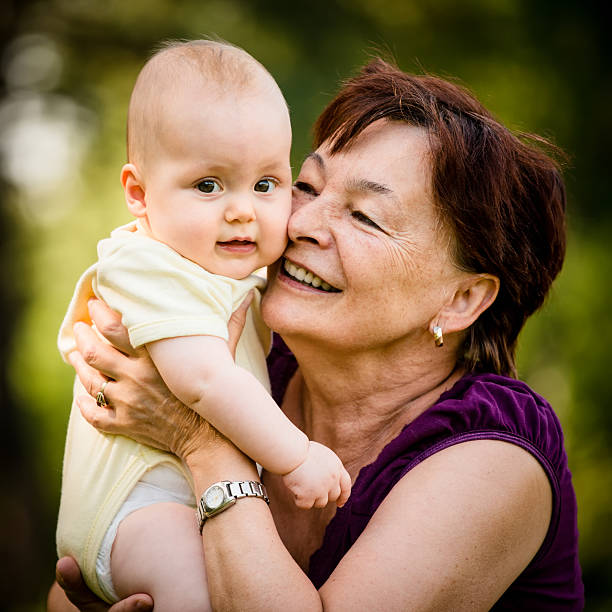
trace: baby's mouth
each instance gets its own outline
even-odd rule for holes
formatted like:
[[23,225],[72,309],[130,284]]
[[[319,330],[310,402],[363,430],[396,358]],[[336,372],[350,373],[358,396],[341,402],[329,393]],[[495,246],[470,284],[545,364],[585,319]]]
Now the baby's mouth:
[[247,252],[253,250],[257,244],[255,242],[247,239],[233,239],[226,241],[218,241],[217,244],[222,249],[234,252]]
[[334,287],[310,271],[302,267],[297,265],[285,258],[284,257],[282,264],[283,273],[293,280],[305,285],[322,291],[336,293],[341,291]]

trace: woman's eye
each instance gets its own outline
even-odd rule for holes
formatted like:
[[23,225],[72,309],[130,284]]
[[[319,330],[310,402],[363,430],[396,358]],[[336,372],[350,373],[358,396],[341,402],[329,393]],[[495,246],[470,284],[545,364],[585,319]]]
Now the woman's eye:
[[254,191],[262,193],[268,193],[272,191],[276,188],[277,184],[275,180],[269,178],[265,178],[257,182],[254,187]]
[[359,211],[352,211],[351,216],[359,222],[372,227],[376,229],[381,230],[380,226],[379,226],[373,221],[363,213]]
[[294,184],[294,188],[301,192],[316,196],[317,195],[315,190],[313,186],[305,182],[301,181],[296,181]]
[[220,192],[222,189],[221,185],[214,179],[205,179],[200,181],[196,186],[199,191],[207,194]]

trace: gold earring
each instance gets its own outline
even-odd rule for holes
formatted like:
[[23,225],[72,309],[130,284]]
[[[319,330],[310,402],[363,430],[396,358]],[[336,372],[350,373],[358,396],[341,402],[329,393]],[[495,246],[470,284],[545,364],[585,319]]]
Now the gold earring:
[[443,336],[442,329],[440,326],[436,325],[433,328],[433,336],[435,344],[438,348],[443,346]]

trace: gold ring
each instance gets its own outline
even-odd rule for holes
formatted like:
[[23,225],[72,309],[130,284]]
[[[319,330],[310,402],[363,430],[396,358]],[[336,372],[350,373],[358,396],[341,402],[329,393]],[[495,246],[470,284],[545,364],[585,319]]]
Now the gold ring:
[[107,379],[102,385],[95,397],[97,405],[100,407],[106,407],[108,404],[104,394],[104,391],[109,381]]

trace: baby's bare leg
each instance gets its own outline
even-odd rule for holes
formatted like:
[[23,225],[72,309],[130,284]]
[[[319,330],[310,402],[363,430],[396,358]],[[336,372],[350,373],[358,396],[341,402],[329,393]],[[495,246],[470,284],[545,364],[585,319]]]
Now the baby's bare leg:
[[177,610],[199,612],[211,610],[206,577],[201,537],[197,530],[194,509],[175,503],[156,503],[137,510],[130,514],[120,523],[111,553],[111,568],[113,584],[118,595],[122,598],[135,593],[148,593],[153,597],[155,612],[173,612]]

